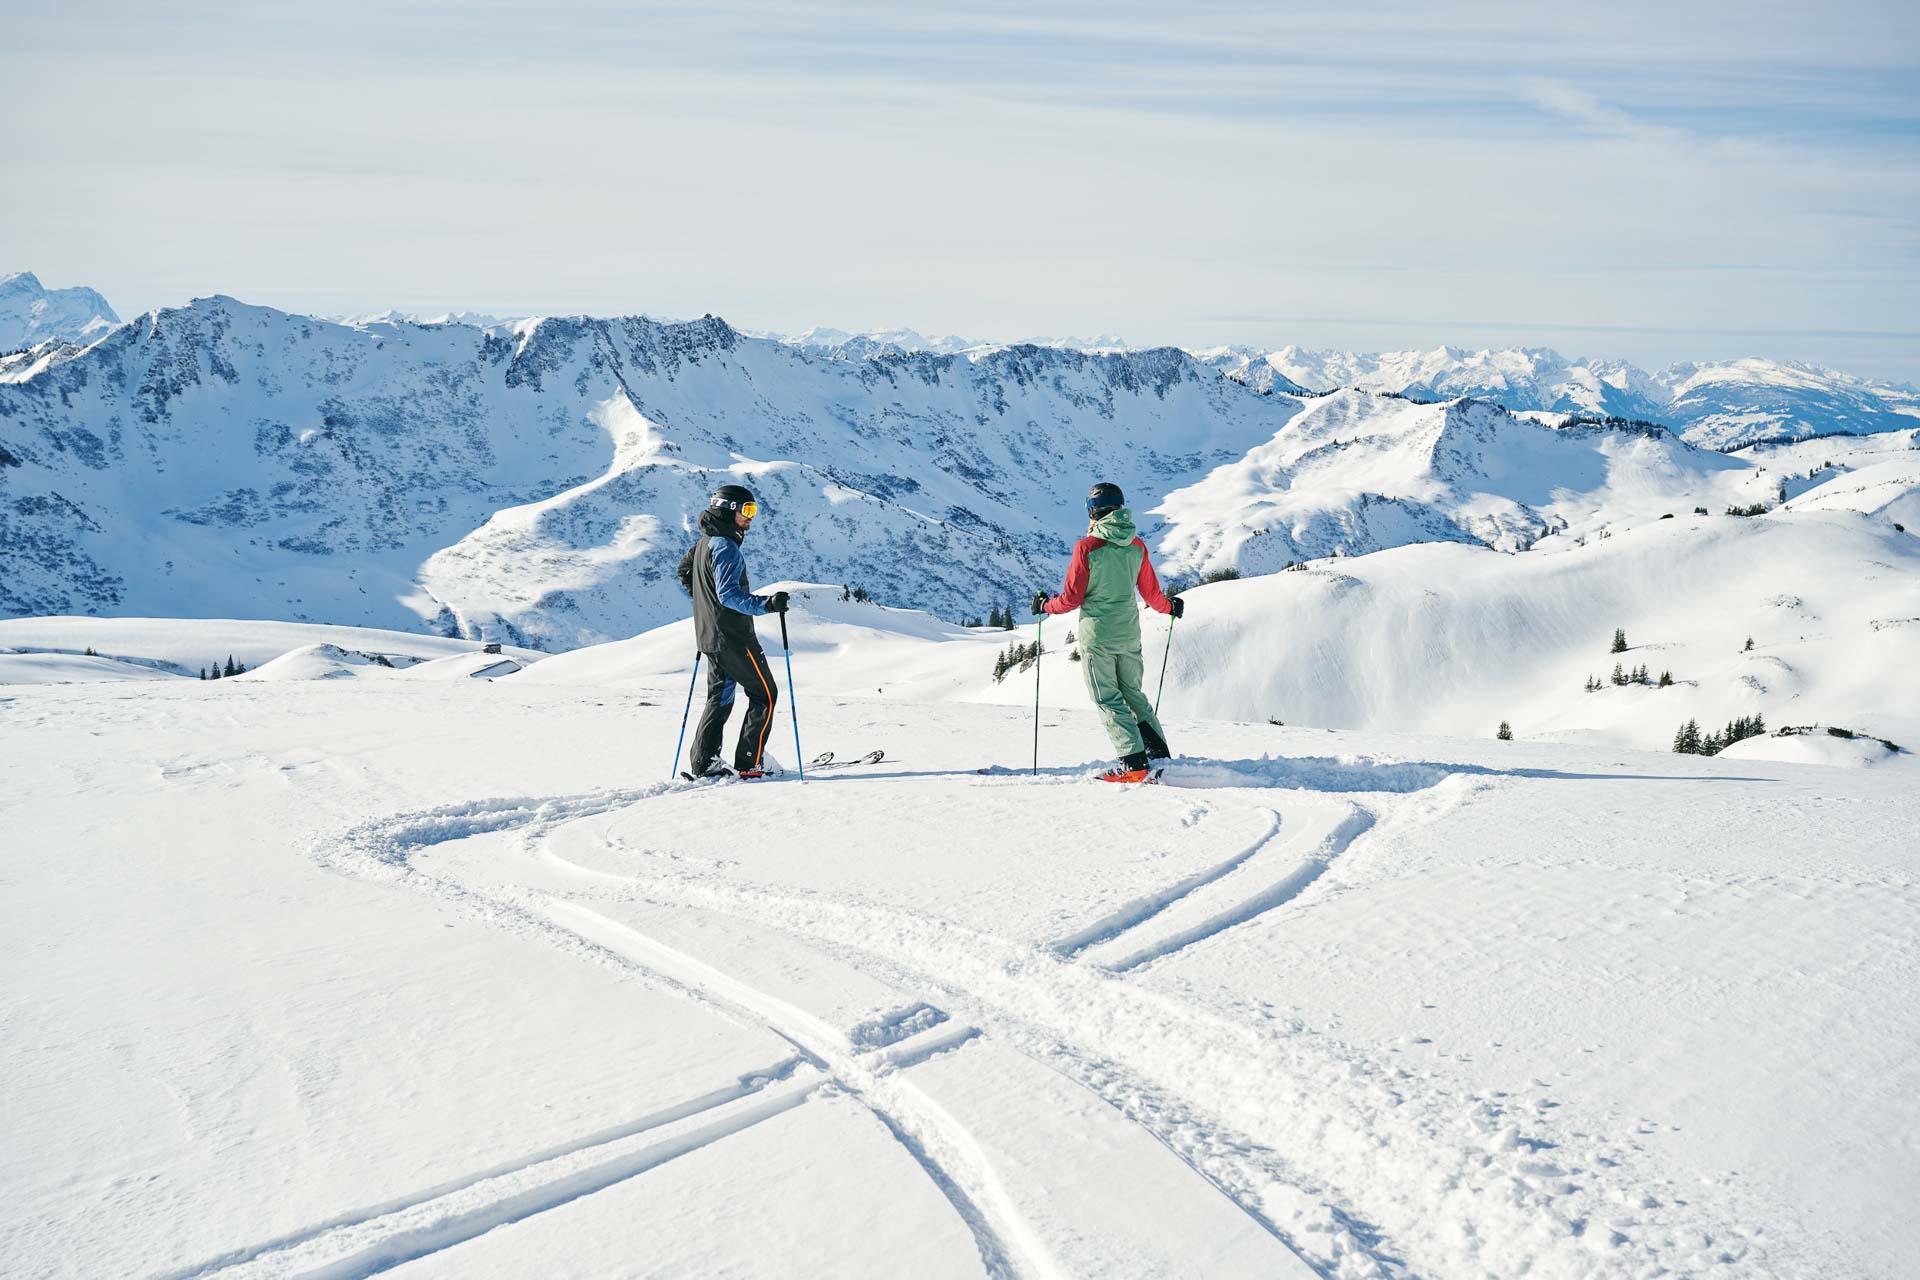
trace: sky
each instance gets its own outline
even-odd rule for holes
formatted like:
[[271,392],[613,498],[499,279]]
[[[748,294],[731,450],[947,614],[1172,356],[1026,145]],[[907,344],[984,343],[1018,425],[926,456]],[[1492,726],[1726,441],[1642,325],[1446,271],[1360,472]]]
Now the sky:
[[1366,350],[1526,345],[1658,365],[1750,355],[1813,361],[1867,376],[1920,382],[1920,9],[1912,3],[1279,3],[1213,6],[984,1],[967,5],[514,3],[64,4],[0,0],[7,47],[0,84],[0,271],[34,270],[46,285],[98,287],[124,316],[214,293],[312,314],[421,313],[720,315],[749,330],[895,327],[984,339],[1115,332],[1136,345],[1238,343]]

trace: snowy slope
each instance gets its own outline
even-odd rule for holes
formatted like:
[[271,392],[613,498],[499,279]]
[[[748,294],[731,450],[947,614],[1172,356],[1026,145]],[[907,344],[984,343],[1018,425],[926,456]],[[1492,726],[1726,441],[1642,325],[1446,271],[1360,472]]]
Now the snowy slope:
[[[49,616],[0,620],[0,650],[23,654],[80,656],[89,648],[105,657],[147,666],[176,675],[195,675],[201,669],[229,658],[255,669],[299,648],[328,645],[364,654],[378,654],[400,667],[469,655],[481,656],[479,642],[373,629],[255,620]],[[538,653],[503,645],[503,656],[527,665],[544,657]]]
[[32,272],[20,272],[0,277],[0,352],[12,352],[51,341],[79,343],[91,341],[120,320],[104,297],[90,288],[80,287],[47,290]]
[[[1910,1201],[1920,1090],[1913,1054],[1920,906],[1913,773],[1202,721],[1177,708],[1168,728],[1184,754],[1160,787],[1117,790],[1087,779],[1104,746],[1083,700],[1045,714],[1042,774],[1028,777],[1029,708],[825,695],[815,668],[886,669],[897,645],[966,646],[931,620],[861,607],[883,647],[861,654],[861,613],[834,602],[795,665],[807,750],[885,748],[890,762],[766,784],[665,786],[685,675],[613,689],[534,682],[566,654],[507,680],[182,681],[0,689],[0,817],[9,832],[0,1080],[12,1105],[0,1178],[0,1256],[27,1275],[590,1274],[1138,1276],[1899,1278],[1920,1248]],[[1283,575],[1194,593],[1225,626],[1224,597],[1303,576]]]
[[[1920,540],[1895,530],[1883,515],[1798,511],[1750,518],[1682,515],[1557,554],[1508,555],[1450,542],[1406,546],[1360,558],[1318,561],[1306,569],[1192,588],[1166,664],[1165,706],[1182,714],[1313,727],[1488,736],[1505,719],[1519,737],[1664,749],[1689,718],[1710,729],[1741,716],[1762,715],[1770,726],[1839,725],[1910,746],[1920,740],[1920,684],[1908,675],[1920,661]],[[795,672],[809,696],[1028,703],[1036,695],[1030,666],[994,683],[993,658],[1011,642],[1031,643],[1036,629],[961,629],[914,612],[840,601],[834,591],[782,583],[801,595],[790,625]],[[690,623],[679,622],[635,638],[550,658],[512,681],[608,688],[685,679],[693,656]],[[1074,615],[1048,625],[1040,691],[1047,706],[1077,708],[1086,702],[1080,668],[1063,657]],[[1166,650],[1167,621],[1151,614],[1143,624],[1148,667],[1157,673]],[[1611,684],[1614,663],[1674,676],[1671,687]],[[1628,633],[1628,651],[1609,652],[1615,627]],[[776,651],[779,630],[762,621],[762,643]]]
[[[1690,717],[1713,727],[1741,715],[1764,714],[1769,724],[1841,724],[1909,743],[1920,740],[1920,683],[1911,678],[1920,649],[1920,540],[1876,518],[1810,512],[1750,518],[1685,516],[1641,527],[1564,554],[1512,556],[1446,543],[1409,547],[1255,580],[1221,583],[1194,591],[1170,661],[1169,700],[1195,714],[1324,726],[1490,733],[1504,719],[1519,736],[1590,738],[1658,750]],[[1610,685],[1614,663],[1673,673],[1673,688]],[[1614,628],[1625,628],[1631,647],[1623,654],[1608,652]],[[1586,693],[1590,675],[1606,686]]]
[[1159,550],[1170,572],[1191,576],[1229,567],[1244,573],[1270,573],[1292,562],[1328,555],[1356,555],[1413,542],[1465,541],[1510,551],[1528,550],[1550,535],[1566,535],[1551,548],[1611,526],[1626,527],[1705,506],[1714,511],[1772,497],[1774,482],[1753,463],[1695,449],[1664,433],[1576,425],[1557,429],[1472,400],[1430,406],[1355,390],[1304,400],[1302,412],[1266,442],[1195,484],[1169,494],[1151,513],[1162,520]]

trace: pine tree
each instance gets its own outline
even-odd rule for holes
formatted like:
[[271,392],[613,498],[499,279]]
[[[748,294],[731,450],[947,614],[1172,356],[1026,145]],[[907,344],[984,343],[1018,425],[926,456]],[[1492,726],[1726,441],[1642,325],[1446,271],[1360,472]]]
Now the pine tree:
[[1663,671],[1660,676],[1658,682],[1658,687],[1664,688],[1671,687],[1674,683],[1672,675],[1670,671]]
[[1603,686],[1597,677],[1590,675],[1587,679],[1585,686],[1585,691],[1590,693],[1600,690]]
[[1510,741],[1513,739],[1513,733],[1508,722],[1503,719],[1499,725],[1496,735],[1497,740]]
[[1611,653],[1622,653],[1627,651],[1629,647],[1624,629],[1616,628],[1613,639],[1611,649]]
[[1611,683],[1616,686],[1623,686],[1628,683],[1622,664],[1616,663],[1611,674]]
[[1635,667],[1631,677],[1632,682],[1638,684],[1644,684],[1649,682],[1649,673],[1646,665],[1642,664]]
[[209,675],[208,679],[217,679],[221,678],[221,671],[219,661],[215,660],[210,669]]
[[1755,646],[1754,641],[1752,637],[1748,637],[1743,648],[1743,652],[1749,652],[1753,650]]
[[236,675],[237,671],[234,660],[231,654],[227,657],[222,676],[229,677]]
[[199,671],[199,680],[204,681],[208,678],[206,669],[203,666]]
[[1013,611],[1013,607],[1010,602],[1002,609],[1002,627],[1006,630],[1013,630],[1015,625]]
[[1693,754],[1701,754],[1702,742],[1698,725],[1696,720],[1691,719],[1682,725],[1676,733],[1672,749],[1674,753]]

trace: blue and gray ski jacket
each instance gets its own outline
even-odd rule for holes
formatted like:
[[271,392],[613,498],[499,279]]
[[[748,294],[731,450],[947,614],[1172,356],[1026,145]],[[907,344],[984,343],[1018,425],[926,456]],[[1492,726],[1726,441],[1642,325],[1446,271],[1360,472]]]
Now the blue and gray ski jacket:
[[704,536],[682,557],[677,574],[692,598],[697,648],[704,653],[718,653],[725,648],[758,646],[752,618],[766,614],[765,599],[750,593],[749,580],[738,530],[733,527],[730,512],[703,511],[699,524]]

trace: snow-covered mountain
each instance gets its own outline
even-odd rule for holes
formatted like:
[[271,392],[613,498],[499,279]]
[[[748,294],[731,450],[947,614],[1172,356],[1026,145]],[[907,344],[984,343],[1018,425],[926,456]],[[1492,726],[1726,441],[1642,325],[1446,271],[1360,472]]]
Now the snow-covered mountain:
[[1172,571],[1193,574],[1228,569],[1251,575],[1279,570],[1294,562],[1333,555],[1357,555],[1410,543],[1442,541],[1482,544],[1502,551],[1563,548],[1597,534],[1704,507],[1714,512],[1774,499],[1779,479],[1756,463],[1695,448],[1661,430],[1579,424],[1549,426],[1487,403],[1467,399],[1432,405],[1350,390],[1302,400],[1302,410],[1269,440],[1156,506],[1161,554]]
[[785,344],[839,359],[860,360],[892,355],[921,354],[951,355],[969,351],[991,349],[996,345],[952,335],[926,336],[906,327],[855,333],[826,326],[813,326],[799,334],[790,336],[772,333],[750,335],[772,338]]
[[389,308],[380,312],[355,316],[334,316],[325,318],[351,327],[364,328],[379,325],[392,325],[407,324],[425,326],[456,324],[482,329],[514,326],[524,317],[503,317],[488,313],[470,311],[448,312],[426,315]]
[[765,337],[841,359],[858,360],[890,355],[925,353],[983,355],[1012,346],[1029,346],[1103,354],[1126,353],[1137,349],[1117,335],[1101,334],[1090,337],[1031,336],[1012,342],[992,342],[949,335],[928,337],[910,328],[869,330],[856,333],[817,325],[797,335],[788,336],[770,332],[749,334]]
[[12,352],[50,341],[82,342],[90,340],[120,321],[104,297],[90,288],[78,286],[48,291],[32,272],[20,272],[0,277],[0,352]]
[[1920,391],[1804,364],[1752,358],[1720,363],[1683,363],[1652,374],[1618,360],[1568,359],[1545,347],[1468,351],[1456,348],[1365,354],[1308,350],[1290,345],[1268,353],[1245,347],[1216,348],[1196,353],[1229,375],[1259,389],[1323,391],[1340,387],[1359,387],[1434,400],[1473,395],[1511,408],[1655,420],[1671,427],[1691,442],[1720,450],[1758,442],[1837,432],[1861,434],[1912,427],[1920,416]]
[[8,613],[108,612],[208,616],[278,616],[528,639],[561,648],[638,631],[685,609],[672,572],[706,493],[720,480],[745,480],[766,500],[750,553],[758,571],[861,584],[881,597],[957,616],[1006,601],[1053,577],[1078,524],[1075,512],[1091,478],[1109,477],[1147,498],[1191,482],[1274,434],[1299,405],[1253,394],[1173,349],[1107,356],[1016,346],[977,358],[919,355],[849,362],[738,334],[717,318],[673,326],[643,319],[549,319],[493,330],[387,321],[352,328],[215,297],[146,315],[87,348],[49,352],[0,390],[0,542],[6,561],[0,605]]
[[1079,526],[1078,499],[1093,478],[1126,487],[1169,576],[1271,571],[1295,560],[1436,540],[1547,550],[1676,512],[1774,500],[1784,477],[1757,459],[1708,454],[1654,429],[1543,424],[1476,401],[1429,405],[1358,390],[1320,396],[1261,393],[1174,349],[1104,355],[1031,346],[844,360],[784,342],[746,338],[721,321],[561,318],[487,329],[382,318],[347,327],[216,297],[149,314],[87,347],[43,346],[0,377],[0,608],[7,612],[262,616],[436,631],[570,649],[679,617],[685,605],[671,575],[706,492],[721,479],[743,479],[767,500],[750,556],[760,573],[849,584],[957,619],[1052,582]]
[[[1715,363],[1688,362],[1652,374],[1621,360],[1570,359],[1548,348],[1514,348],[1473,351],[1453,347],[1364,354],[1287,346],[1270,352],[1244,344],[1188,349],[1197,360],[1260,392],[1298,395],[1355,387],[1431,401],[1473,397],[1515,410],[1639,419],[1668,425],[1689,442],[1717,449],[1734,449],[1751,443],[1836,433],[1862,434],[1907,428],[1920,419],[1920,389],[1870,380],[1808,364],[1751,358]],[[856,333],[818,328],[784,341],[839,359],[858,360],[916,352],[987,354],[1006,345],[948,337],[928,339],[909,329]],[[1121,338],[1105,334],[1091,339],[1031,337],[1023,345],[1103,352],[1132,350]]]

